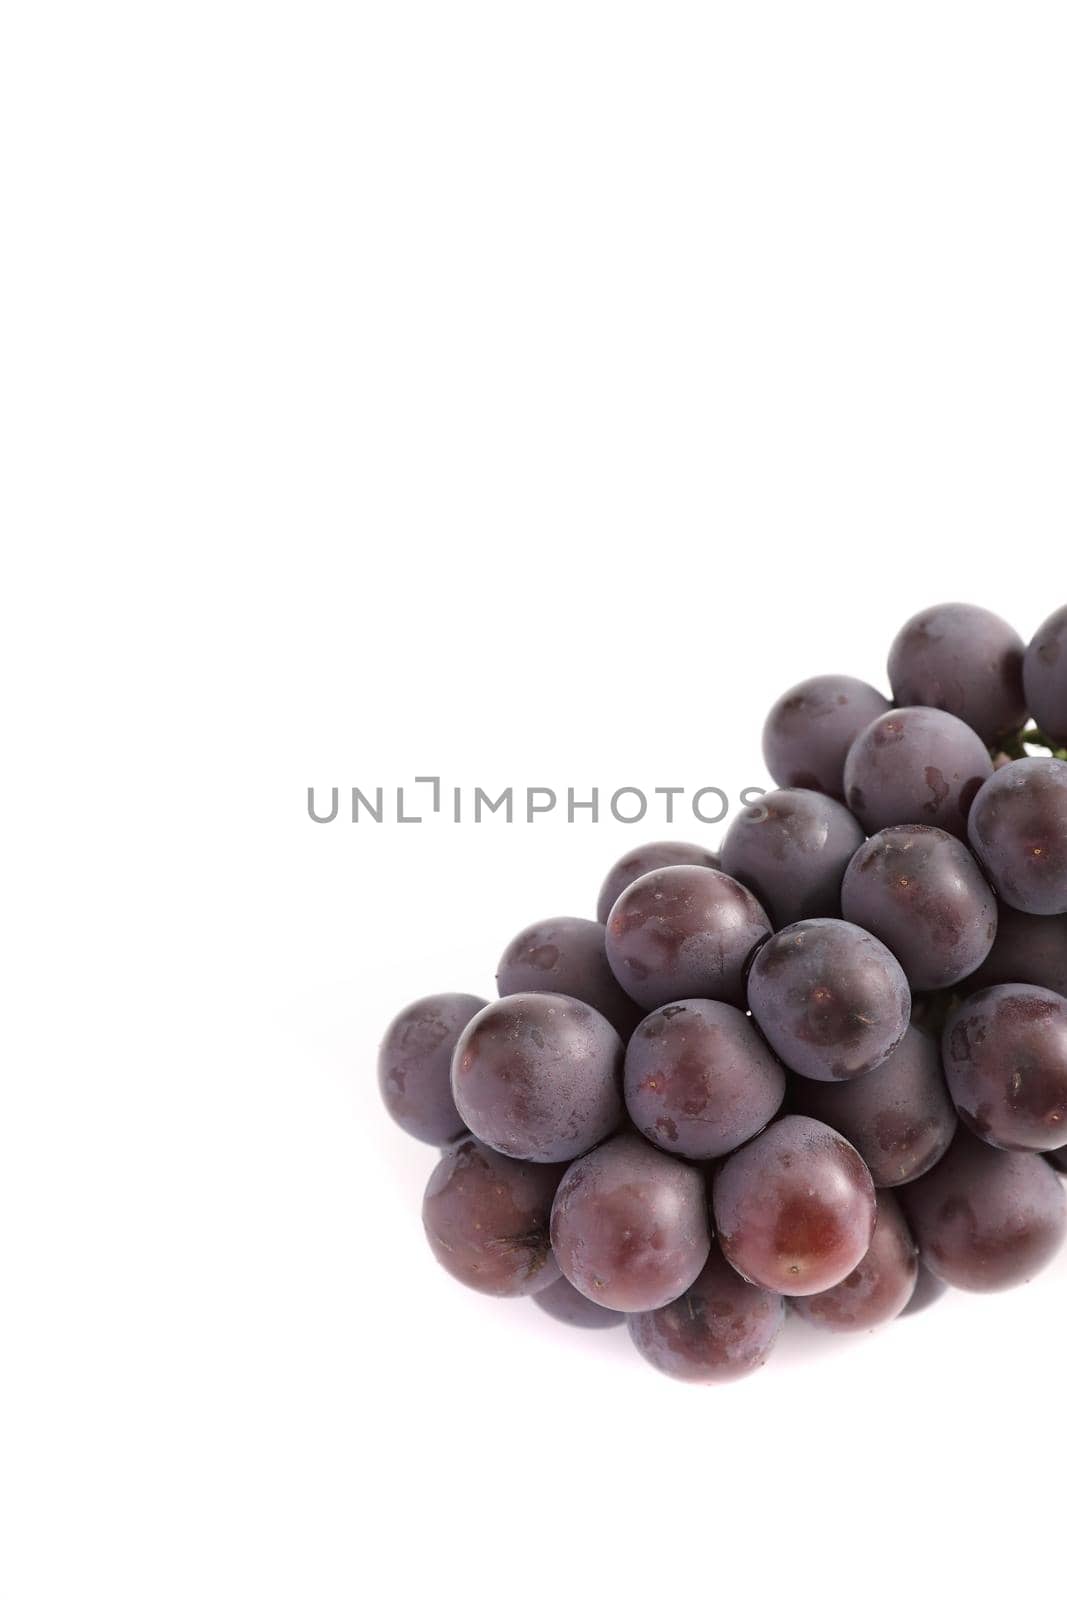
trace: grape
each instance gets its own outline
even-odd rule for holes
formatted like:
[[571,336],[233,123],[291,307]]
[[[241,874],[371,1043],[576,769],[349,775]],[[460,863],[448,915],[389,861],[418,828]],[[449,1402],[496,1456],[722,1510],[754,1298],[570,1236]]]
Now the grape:
[[1067,1145],[1061,1149],[1045,1152],[1047,1159],[1056,1171],[1067,1174]]
[[669,1004],[646,1017],[634,1032],[626,1052],[624,1071],[625,1100],[631,1120],[648,1139],[665,1150],[690,1159],[707,1160],[729,1152],[759,1132],[778,1111],[785,1093],[785,1074],[748,1019],[739,1010],[719,1002],[698,999]]
[[844,794],[843,770],[849,747],[858,734],[889,708],[889,701],[869,684],[848,676],[828,675],[808,679],[783,694],[769,712],[763,731],[763,755],[767,767],[778,786],[819,790],[840,801]]
[[564,1277],[560,1276],[556,1281],[534,1296],[534,1302],[543,1310],[557,1320],[574,1327],[591,1330],[606,1329],[621,1324],[624,1320],[623,1314],[597,1304],[583,1295]]
[[458,1037],[471,1018],[486,1006],[487,1001],[470,995],[445,993],[428,996],[407,1006],[392,1020],[381,1043],[378,1060],[379,1087],[387,1109],[395,1121],[410,1135],[429,1144],[444,1145],[465,1131],[464,1123],[455,1105],[450,1080],[452,1054]]
[[794,1300],[794,1308],[803,1319],[829,1331],[866,1331],[895,1318],[904,1310],[912,1296],[918,1275],[918,1254],[899,1204],[890,1192],[884,1190],[877,1198],[877,1216],[871,1244],[862,1260],[843,1281],[828,1290]]
[[1007,984],[987,989],[967,999],[949,1019],[943,1035],[943,1062],[948,1087],[963,1122],[972,1132],[1002,1150],[1047,1151],[1067,1144],[1067,999],[1048,990],[1022,984]]
[[453,1093],[462,1118],[479,1139],[505,1154],[520,1159],[549,1162],[568,1161],[592,1147],[616,1128],[622,1116],[620,1084],[623,1049],[619,1035],[599,1013],[573,997],[544,994],[521,994],[498,999],[473,1018],[457,1042],[452,1069]]
[[548,1241],[552,1201],[565,1167],[513,1161],[466,1134],[444,1151],[430,1179],[423,1202],[423,1224],[433,1253],[450,1274],[469,1287],[498,1296],[532,1295],[548,1287],[560,1274]]
[[898,958],[913,989],[930,990],[953,986],[980,965],[990,951],[997,928],[997,902],[970,852],[960,840],[940,829],[914,824],[886,828],[858,848],[843,879],[841,902],[843,916],[879,937]]
[[763,909],[748,890],[723,873],[703,867],[683,865],[656,870],[636,880],[619,896],[607,923],[607,955],[614,974],[625,991],[646,1010],[682,999],[707,998],[743,1006],[745,967],[755,947],[772,931]]
[[877,1070],[846,1083],[821,1083],[797,1077],[790,1086],[790,1108],[830,1125],[854,1145],[869,1168],[876,1187],[887,1188],[909,1182],[936,1164],[951,1143],[958,1121],[944,1081],[938,1040],[912,1026]]
[[845,765],[845,785],[848,805],[869,834],[901,823],[924,823],[964,837],[967,817],[975,796],[993,770],[990,755],[974,730],[951,714],[934,708],[912,707],[887,712],[863,731],[850,748]]
[[764,1365],[784,1321],[784,1301],[777,1295],[745,1281],[727,1264],[717,1246],[713,1245],[703,1271],[682,1297],[661,1308],[633,1315],[628,1320],[629,1333],[638,1352],[662,1373],[679,1380],[701,1383],[729,1381],[746,1375]]
[[1025,696],[1030,712],[1043,732],[1061,745],[1067,745],[1067,606],[1063,606],[1047,619],[1037,631],[1026,650],[1023,669]]
[[620,988],[611,971],[605,951],[605,932],[603,924],[585,919],[564,917],[535,923],[514,938],[503,953],[497,975],[498,992],[502,997],[519,993],[545,992],[567,995],[585,1002],[606,1017],[623,1039],[628,1038],[643,1013]]
[[1023,640],[1007,622],[981,607],[964,604],[942,604],[928,608],[912,618],[895,637],[889,656],[888,673],[897,706],[932,706],[948,712],[968,723],[986,745],[1021,728],[1027,718],[1022,682]]
[[1051,1261],[1062,1242],[1067,1224],[1067,1195],[1046,1160],[1034,1154],[998,1151],[961,1127],[947,1154],[932,1170],[901,1191],[902,1204],[924,1262],[940,1279],[957,1288],[979,1292],[998,1291],[1028,1281]]
[[982,787],[975,800],[969,823],[969,840],[997,892],[1010,907],[1033,914],[1052,915],[1067,913],[1067,762],[1037,757],[1015,760],[997,771]]
[[899,1043],[910,1021],[910,990],[904,973],[895,957],[877,938],[852,924],[830,919],[810,919],[781,930],[763,945],[752,964],[748,986],[749,1007],[760,1030],[783,1062],[801,1075],[826,1081],[854,1078],[877,1067]]
[[965,989],[970,992],[1004,983],[1025,983],[1052,990],[1067,997],[1067,916],[1037,916],[1018,911],[1000,903],[997,934],[987,960],[966,980]]
[[630,851],[618,860],[608,874],[600,890],[597,907],[597,917],[602,924],[607,922],[614,904],[625,889],[638,878],[659,868],[678,865],[695,865],[719,869],[720,861],[719,856],[699,845],[680,841],[662,841],[645,844]]
[[814,1294],[840,1283],[860,1262],[871,1244],[876,1214],[875,1190],[868,1170],[854,1147],[827,1126],[804,1116],[788,1115],[724,1161],[713,1183],[713,1212],[721,1247],[728,1262],[750,1282],[789,1296]]
[[938,1278],[924,1265],[920,1259],[915,1287],[910,1299],[900,1315],[908,1316],[924,1310],[942,1297],[947,1290],[947,1285]]
[[785,789],[773,791],[739,813],[726,834],[722,849],[723,870],[752,891],[767,911],[773,926],[780,928],[801,918],[839,915],[841,881],[849,861],[864,839],[863,830],[848,810],[837,801],[812,789]]
[[704,1182],[700,1172],[628,1133],[617,1136],[571,1165],[560,1183],[552,1209],[551,1240],[560,1269],[580,1292],[602,1306],[625,1312],[649,1311],[678,1298],[694,1281],[707,1258],[710,1242]]

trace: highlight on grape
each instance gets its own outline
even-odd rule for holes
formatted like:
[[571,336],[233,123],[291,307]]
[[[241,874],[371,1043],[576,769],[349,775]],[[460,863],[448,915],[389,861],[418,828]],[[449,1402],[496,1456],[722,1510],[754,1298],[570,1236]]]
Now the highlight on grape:
[[845,675],[811,678],[782,694],[764,722],[763,755],[778,789],[750,793],[716,851],[674,839],[639,845],[611,866],[588,916],[559,916],[521,929],[502,950],[495,999],[446,992],[414,1001],[388,1026],[379,1055],[379,1087],[395,1122],[440,1152],[424,1196],[423,1223],[432,1254],[462,1284],[495,1296],[525,1296],[555,1319],[588,1331],[625,1324],[636,1351],[664,1375],[701,1384],[741,1378],[767,1361],[789,1306],[810,1325],[833,1333],[870,1330],[935,1302],[946,1289],[993,1292],[1027,1282],[1054,1258],[1067,1226],[1067,869],[1067,605],[1051,615],[1028,644],[1004,621],[978,606],[945,603],[925,610],[902,627],[887,658],[889,693]]

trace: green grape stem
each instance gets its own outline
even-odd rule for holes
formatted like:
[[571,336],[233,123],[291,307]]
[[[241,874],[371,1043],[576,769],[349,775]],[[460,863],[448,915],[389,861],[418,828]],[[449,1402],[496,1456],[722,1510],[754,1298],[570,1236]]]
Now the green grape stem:
[[1067,747],[1058,744],[1036,727],[1028,727],[1001,741],[992,752],[994,758],[1001,753],[1013,760],[1026,758],[1035,749],[1046,750],[1053,758],[1067,762]]

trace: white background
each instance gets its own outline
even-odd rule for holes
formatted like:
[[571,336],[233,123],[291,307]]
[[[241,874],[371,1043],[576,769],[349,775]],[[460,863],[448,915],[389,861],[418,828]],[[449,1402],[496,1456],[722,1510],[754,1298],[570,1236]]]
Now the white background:
[[464,785],[758,784],[761,718],[778,691],[813,671],[844,670],[880,683],[894,629],[921,605],[956,597],[1000,608],[1026,636],[1064,598],[1065,26],[1058,6],[804,4],[55,4],[15,2],[0,47],[4,504],[4,1034],[0,1128],[0,1587],[6,1600],[460,1593],[753,1594],[817,1583],[821,1594],[1052,1591],[1061,1580],[1065,1269],[1007,1297],[954,1297],[882,1334],[834,1341],[791,1331],[765,1371],[735,1387],[699,1390],[662,1380],[617,1335],[585,1335],[459,1289],[428,1255],[417,1214],[433,1151],[407,1142],[380,1111],[374,1077],[377,1037],[401,1003],[441,987],[490,993],[498,952],[534,916],[591,912],[606,866],[645,831],[606,823],[312,825],[306,785],[395,785],[427,772]]

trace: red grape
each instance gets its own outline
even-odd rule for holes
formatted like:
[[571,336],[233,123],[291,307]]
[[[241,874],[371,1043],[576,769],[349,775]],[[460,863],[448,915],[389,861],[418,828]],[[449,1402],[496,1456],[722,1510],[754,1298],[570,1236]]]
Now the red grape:
[[560,1268],[576,1289],[597,1303],[624,1312],[651,1310],[675,1300],[695,1280],[707,1257],[710,1241],[704,1182],[699,1170],[659,1151],[635,1135],[622,1133],[572,1164],[561,1181],[552,1210],[551,1240]]
[[772,930],[763,909],[747,889],[719,871],[699,866],[677,866],[656,870],[632,882],[614,905],[607,924],[607,954],[614,974],[625,991],[647,1011],[676,1000],[707,998],[743,1006],[745,969],[752,952]]
[[1000,903],[997,932],[991,951],[983,964],[964,982],[965,991],[970,992],[1005,983],[1025,983],[1052,990],[1067,997],[1067,915],[1041,916],[1021,912]]
[[396,1122],[413,1137],[440,1146],[464,1133],[466,1127],[455,1105],[451,1085],[451,1064],[454,1047],[464,1027],[488,1002],[470,995],[446,993],[428,996],[409,1005],[397,1015],[387,1029],[380,1048],[378,1060],[379,1086],[387,1109]]
[[444,1151],[428,1183],[423,1204],[423,1223],[432,1251],[449,1273],[467,1286],[492,1295],[513,1296],[540,1292],[560,1275],[550,1247],[549,1225],[552,1202],[564,1167],[512,1161],[467,1134]]
[[935,605],[913,617],[899,632],[889,654],[888,673],[897,706],[928,706],[947,711],[971,726],[986,745],[1021,728],[1027,718],[1022,679],[1024,641],[1008,623],[982,607],[958,603]]
[[623,1113],[620,1084],[623,1049],[619,1036],[605,1019],[582,1001],[563,995],[521,994],[494,1001],[474,1018],[457,1041],[451,1079],[457,1106],[469,1129],[490,1146],[517,1159],[551,1162],[567,1161],[591,1148],[618,1126]]
[[1024,685],[1027,704],[1040,729],[1061,744],[1067,744],[1067,605],[1059,609],[1042,624],[1028,646],[1024,658]]
[[605,879],[598,896],[597,917],[602,924],[607,922],[614,904],[625,889],[638,878],[660,868],[679,865],[696,865],[719,869],[720,861],[718,855],[700,845],[678,841],[660,841],[646,844],[628,852],[616,862]]
[[656,1146],[690,1159],[706,1160],[729,1152],[759,1132],[778,1111],[785,1093],[785,1073],[746,1016],[736,1009],[716,1001],[694,1000],[670,1004],[648,1015],[636,1029],[627,1048],[623,1071],[626,1105],[634,1125]]
[[854,1147],[830,1128],[807,1117],[791,1115],[780,1120],[723,1163],[712,1184],[714,1218],[722,1250],[730,1264],[748,1280],[770,1290],[793,1296],[817,1293],[841,1282],[861,1261],[869,1248],[876,1219],[876,1200],[871,1175]]
[[605,951],[605,930],[601,923],[582,918],[564,917],[537,922],[516,936],[505,949],[496,977],[499,996],[539,992],[562,994],[581,1000],[605,1016],[625,1041],[643,1013],[622,990],[613,976]]
[[625,1319],[623,1313],[598,1305],[579,1292],[562,1274],[556,1281],[533,1296],[534,1303],[555,1319],[574,1327],[591,1330],[602,1330],[621,1324]]
[[777,1055],[798,1074],[822,1080],[839,1080],[858,1076],[878,1066],[902,1039],[910,1018],[911,997],[905,975],[895,957],[881,942],[857,926],[833,919],[811,919],[781,930],[763,945],[753,962],[748,983],[748,1002],[755,1021]]
[[897,1200],[886,1190],[877,1196],[877,1215],[873,1237],[865,1256],[849,1275],[833,1288],[794,1300],[794,1308],[802,1318],[829,1331],[865,1331],[896,1318],[910,1302],[918,1277],[918,1253]]
[[988,751],[976,733],[956,717],[938,709],[917,706],[888,711],[864,730],[850,748],[845,765],[846,802],[869,834],[903,823],[924,823],[964,838],[968,812],[981,785],[994,771]]
[[779,786],[818,790],[840,800],[844,795],[843,770],[848,749],[858,734],[890,707],[887,698],[869,684],[845,675],[826,675],[808,679],[783,694],[769,712],[763,731],[764,763]]
[[773,791],[740,812],[726,834],[722,850],[723,870],[754,893],[777,929],[803,918],[840,915],[842,879],[850,860],[864,840],[864,831],[843,804],[817,791],[797,788]]
[[727,1263],[715,1244],[699,1277],[680,1298],[661,1308],[628,1317],[629,1333],[638,1352],[662,1373],[679,1380],[700,1383],[730,1381],[747,1375],[764,1364],[780,1331],[785,1314],[782,1297],[743,1280]]
[[977,794],[969,819],[969,836],[972,847],[1001,898],[1017,910],[1042,915],[1067,913],[1067,762],[1035,756],[1011,762],[992,775]]
[[943,1034],[943,1062],[948,1087],[963,1122],[972,1132],[1001,1149],[1045,1152],[1067,1144],[1067,999],[1047,989],[1010,983],[982,991],[966,1000],[948,1019]]
[[911,1025],[898,1046],[875,1071],[844,1083],[823,1083],[798,1077],[791,1082],[789,1099],[791,1108],[828,1124],[855,1146],[869,1168],[875,1185],[885,1189],[909,1182],[933,1166],[949,1147],[958,1123],[942,1072],[939,1042]]
[[1049,1263],[1061,1245],[1067,1225],[1067,1195],[1048,1162],[1035,1154],[998,1151],[961,1127],[945,1157],[928,1173],[900,1191],[902,1204],[925,1264],[942,1280],[961,1289],[979,1292],[999,1291],[1028,1281]]
[[997,926],[997,903],[972,854],[959,839],[937,828],[912,824],[885,828],[859,847],[845,873],[841,894],[842,915],[876,935],[897,956],[914,990],[931,990],[953,986],[973,971],[990,953]]

